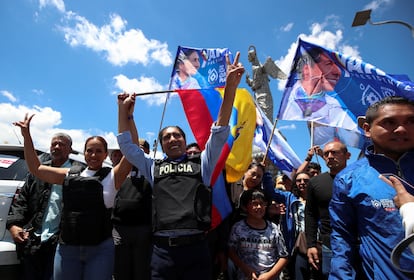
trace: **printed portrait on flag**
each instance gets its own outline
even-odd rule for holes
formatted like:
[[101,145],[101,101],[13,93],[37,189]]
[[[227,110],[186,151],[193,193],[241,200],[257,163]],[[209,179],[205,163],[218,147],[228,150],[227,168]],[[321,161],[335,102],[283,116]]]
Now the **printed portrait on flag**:
[[287,120],[303,120],[312,121],[334,127],[340,127],[354,131],[357,127],[357,119],[347,108],[338,94],[335,90],[336,86],[343,74],[342,70],[335,62],[332,58],[330,53],[318,46],[313,46],[307,47],[300,45],[297,50],[292,69],[279,113],[279,118]]
[[299,39],[298,45],[287,84],[283,95],[278,114],[278,118],[283,120],[312,121],[316,123],[314,134],[314,144],[320,145],[333,140],[340,140],[347,145],[360,148],[364,142],[362,130],[359,128],[357,118],[364,115],[370,105],[388,96],[396,95],[414,99],[414,85],[406,75],[394,75],[388,74],[376,67],[359,59],[309,43]]
[[230,53],[227,48],[197,48],[183,47],[179,46],[177,52],[175,62],[170,81],[169,89],[173,90],[178,89],[204,89],[224,86],[226,75],[226,64],[225,55]]

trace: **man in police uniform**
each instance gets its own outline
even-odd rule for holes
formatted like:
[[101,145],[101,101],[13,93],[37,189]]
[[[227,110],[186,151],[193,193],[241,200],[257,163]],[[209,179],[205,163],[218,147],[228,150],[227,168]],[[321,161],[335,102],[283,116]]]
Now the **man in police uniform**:
[[152,279],[211,279],[210,257],[207,241],[205,237],[210,224],[211,202],[211,195],[209,185],[211,176],[220,154],[229,134],[229,120],[236,91],[245,68],[238,62],[240,54],[236,53],[235,62],[231,64],[227,56],[227,74],[225,91],[222,104],[216,121],[211,130],[211,134],[204,151],[199,155],[187,156],[185,135],[181,128],[176,126],[170,126],[160,130],[159,139],[166,158],[162,160],[156,161],[145,155],[141,149],[133,143],[130,131],[134,124],[132,114],[135,100],[135,96],[131,95],[119,101],[119,129],[118,142],[122,152],[131,164],[138,168],[153,186],[153,219],[154,243],[151,263],[152,273]]

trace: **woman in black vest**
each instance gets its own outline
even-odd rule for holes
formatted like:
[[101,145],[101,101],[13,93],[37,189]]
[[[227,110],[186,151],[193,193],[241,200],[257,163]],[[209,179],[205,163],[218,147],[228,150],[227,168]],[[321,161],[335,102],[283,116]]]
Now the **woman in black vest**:
[[[94,136],[87,139],[85,143],[84,157],[88,167],[84,171],[75,172],[67,168],[58,168],[42,165],[35,152],[33,143],[30,133],[30,123],[34,115],[29,117],[26,113],[25,120],[13,123],[20,127],[24,139],[24,151],[29,170],[33,175],[49,183],[63,185],[63,196],[64,204],[62,214],[64,218],[61,223],[61,240],[56,252],[54,268],[54,279],[58,280],[65,279],[71,280],[75,279],[100,280],[112,279],[114,255],[114,246],[111,231],[106,230],[110,222],[110,215],[103,216],[105,212],[98,209],[112,209],[115,193],[125,179],[131,168],[130,164],[124,159],[105,175],[102,165],[108,154],[106,140],[99,136]],[[96,182],[89,182],[95,185],[98,179],[102,185],[102,195],[93,195],[87,200],[85,195],[89,190],[83,187],[85,180],[78,177],[94,177]],[[68,196],[74,196],[73,191],[75,184],[79,193],[78,197],[68,200]],[[84,214],[89,214],[93,210],[96,215],[85,219]],[[87,210],[85,211],[67,211],[71,207]],[[91,232],[98,226],[98,231],[95,233]],[[77,176],[68,176],[69,172],[73,173]],[[101,219],[103,224],[97,225]],[[97,179],[98,174],[104,175]],[[89,219],[89,223],[84,221]]]

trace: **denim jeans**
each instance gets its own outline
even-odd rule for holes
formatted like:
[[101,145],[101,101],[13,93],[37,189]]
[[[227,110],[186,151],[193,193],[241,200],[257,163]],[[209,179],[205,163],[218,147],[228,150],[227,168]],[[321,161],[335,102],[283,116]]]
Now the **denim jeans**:
[[327,277],[329,275],[331,268],[332,250],[328,247],[326,245],[322,245],[322,274]]
[[54,279],[57,280],[111,280],[113,271],[114,261],[114,243],[112,237],[107,239],[95,246],[83,246],[59,244],[56,251],[54,263]]

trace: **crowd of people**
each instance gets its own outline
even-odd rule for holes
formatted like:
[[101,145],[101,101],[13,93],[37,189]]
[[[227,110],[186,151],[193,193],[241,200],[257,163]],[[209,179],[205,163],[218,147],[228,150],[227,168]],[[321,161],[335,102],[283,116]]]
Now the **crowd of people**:
[[[88,280],[123,279],[238,279],[410,279],[409,269],[414,265],[414,251],[406,250],[399,255],[399,267],[394,266],[389,255],[400,241],[414,233],[414,218],[411,210],[414,204],[414,174],[411,170],[414,162],[414,102],[400,97],[388,97],[369,107],[363,127],[366,135],[372,142],[361,159],[349,165],[350,152],[342,142],[334,141],[310,148],[302,165],[290,175],[282,174],[274,179],[261,159],[254,159],[239,182],[226,184],[227,192],[233,211],[218,227],[211,229],[212,202],[210,180],[223,146],[229,135],[229,121],[236,91],[244,72],[237,53],[233,62],[227,57],[227,75],[223,101],[204,151],[195,143],[187,145],[185,132],[179,126],[167,126],[159,132],[158,139],[165,156],[161,161],[149,157],[149,143],[140,138],[134,120],[135,94],[118,94],[118,142],[120,149],[109,154],[106,140],[99,136],[91,136],[85,141],[84,152],[86,167],[69,160],[72,142],[69,135],[61,133],[52,136],[49,161],[41,162],[35,152],[30,130],[31,115],[13,124],[19,127],[24,138],[24,153],[30,173],[24,186],[11,208],[7,226],[14,240],[21,263],[22,279],[83,279]],[[328,171],[321,174],[321,166],[311,160],[317,155],[325,161]],[[109,156],[113,163],[112,168],[104,167],[103,162]]]

